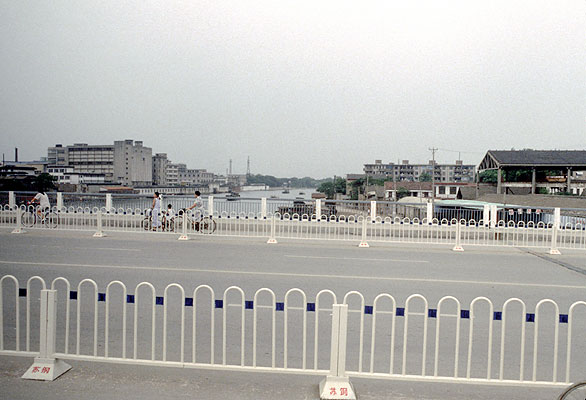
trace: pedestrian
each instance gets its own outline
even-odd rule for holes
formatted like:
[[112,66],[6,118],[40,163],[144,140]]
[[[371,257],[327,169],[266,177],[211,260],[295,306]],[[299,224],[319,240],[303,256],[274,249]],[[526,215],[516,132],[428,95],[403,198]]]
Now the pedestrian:
[[161,222],[159,219],[160,214],[161,210],[161,201],[160,197],[159,192],[154,192],[153,202],[152,207],[152,227],[153,231],[156,231],[158,227],[159,229],[161,226]]
[[172,207],[172,204],[168,204],[168,206],[166,212],[163,216],[163,230],[168,229],[173,230],[171,229],[175,214],[175,212]]

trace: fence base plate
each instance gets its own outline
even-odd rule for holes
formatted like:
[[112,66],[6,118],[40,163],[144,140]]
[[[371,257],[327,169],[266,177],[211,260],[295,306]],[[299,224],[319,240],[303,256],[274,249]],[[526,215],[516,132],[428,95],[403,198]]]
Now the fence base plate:
[[268,244],[276,244],[278,243],[276,239],[272,238],[268,240],[267,243]]
[[561,252],[557,249],[550,249],[548,253],[551,255],[561,255]]
[[322,380],[319,385],[320,399],[324,400],[339,399],[349,399],[356,400],[356,395],[352,385],[347,377],[328,376]]
[[55,359],[51,359],[35,358],[33,365],[32,365],[22,377],[22,379],[39,380],[52,381],[71,369],[71,366],[61,360]]
[[461,246],[458,245],[454,246],[452,250],[455,251],[459,252],[463,252],[464,250],[462,246]]
[[370,247],[368,243],[366,242],[359,242],[361,243],[357,246],[361,248],[366,248]]
[[189,240],[189,237],[186,235],[182,235],[177,239],[180,240],[184,241]]

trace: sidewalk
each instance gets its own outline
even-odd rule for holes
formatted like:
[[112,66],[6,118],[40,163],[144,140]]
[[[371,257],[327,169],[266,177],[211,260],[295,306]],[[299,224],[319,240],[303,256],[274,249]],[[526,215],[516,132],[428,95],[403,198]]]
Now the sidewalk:
[[[0,397],[11,400],[24,399],[89,399],[94,400],[109,399],[198,399],[221,400],[233,399],[244,400],[276,399],[280,400],[307,399],[318,399],[318,384],[322,377],[297,375],[202,370],[108,364],[77,361],[67,361],[73,368],[53,382],[30,381],[19,378],[32,363],[32,359],[22,357],[0,356]],[[360,400],[388,399],[410,400],[414,399],[423,400],[439,399],[460,400],[484,399],[547,400],[556,399],[563,389],[556,388],[499,387],[501,386],[434,383],[420,383],[384,380],[353,378],[352,382]]]

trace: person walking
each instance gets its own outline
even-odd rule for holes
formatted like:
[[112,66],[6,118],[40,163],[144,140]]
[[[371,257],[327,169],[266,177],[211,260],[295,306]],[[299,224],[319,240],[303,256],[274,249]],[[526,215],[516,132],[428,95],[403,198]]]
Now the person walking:
[[154,192],[153,202],[152,207],[152,230],[155,231],[159,228],[161,227],[161,222],[159,219],[160,214],[161,210],[161,201],[160,197],[159,192]]

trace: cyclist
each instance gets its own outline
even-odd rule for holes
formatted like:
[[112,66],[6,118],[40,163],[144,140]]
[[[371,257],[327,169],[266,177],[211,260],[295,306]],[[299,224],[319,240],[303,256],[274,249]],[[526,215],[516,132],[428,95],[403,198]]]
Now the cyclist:
[[201,194],[197,189],[194,193],[195,197],[194,204],[190,207],[186,208],[186,211],[191,210],[195,208],[195,212],[199,217],[199,219],[201,219],[203,215],[203,202],[200,196]]
[[49,211],[51,207],[49,199],[47,195],[43,190],[39,190],[39,191],[34,197],[31,201],[31,205],[32,204],[38,203],[39,204],[36,210],[38,217],[44,219],[44,213],[48,212]]

